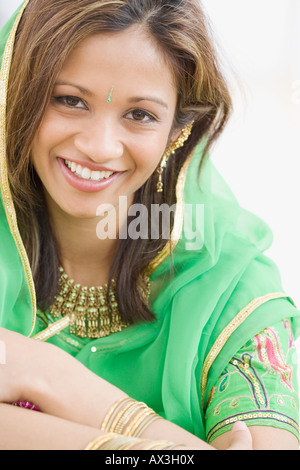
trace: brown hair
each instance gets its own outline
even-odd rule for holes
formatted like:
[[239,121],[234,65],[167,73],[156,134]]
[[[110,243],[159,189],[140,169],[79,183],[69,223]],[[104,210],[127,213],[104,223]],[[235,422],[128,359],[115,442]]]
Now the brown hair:
[[[42,184],[30,162],[31,145],[51,96],[55,80],[68,55],[81,40],[94,33],[122,31],[135,24],[142,25],[161,49],[173,68],[178,89],[178,102],[173,128],[180,128],[191,121],[195,121],[191,136],[183,148],[176,151],[175,157],[170,159],[163,176],[164,192],[160,194],[156,192],[156,171],[136,193],[135,200],[150,209],[151,204],[174,204],[177,177],[184,162],[199,140],[205,138],[207,143],[201,165],[210,146],[222,130],[228,118],[231,107],[230,96],[219,66],[205,16],[198,0],[30,0],[18,29],[11,67],[8,95],[7,130],[7,152],[10,183],[18,218],[19,227],[31,265],[37,293],[37,303],[42,308],[48,307],[57,291],[58,279],[59,253],[51,229],[44,200]],[[120,240],[110,272],[110,280],[118,272],[117,297],[120,313],[125,321],[132,323],[138,320],[151,321],[155,316],[142,301],[137,286],[138,277],[162,248],[165,242],[162,236],[157,240]]]

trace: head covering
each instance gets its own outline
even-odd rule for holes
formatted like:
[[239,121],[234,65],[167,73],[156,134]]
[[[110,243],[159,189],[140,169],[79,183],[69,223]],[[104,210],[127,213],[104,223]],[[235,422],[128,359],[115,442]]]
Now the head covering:
[[[65,329],[66,323],[56,322],[51,334],[40,334],[52,320],[47,312],[36,312],[34,285],[26,253],[18,229],[15,211],[8,184],[5,147],[5,109],[7,84],[15,30],[26,1],[5,27],[0,36],[1,48],[6,44],[1,71],[1,123],[0,184],[1,194],[0,217],[0,279],[2,290],[0,305],[0,326],[40,339],[48,340],[72,354],[93,371],[122,389],[134,398],[145,402],[163,416],[205,440],[204,411],[210,390],[231,358],[245,342],[263,329],[284,318],[291,318],[295,335],[299,334],[300,313],[283,289],[279,272],[276,266],[263,252],[272,244],[272,232],[265,222],[241,207],[211,161],[207,160],[199,178],[198,169],[203,153],[203,143],[199,144],[182,168],[177,183],[177,203],[174,227],[170,240],[150,265],[148,271],[151,282],[151,306],[157,321],[129,326],[120,332],[95,340],[77,338]],[[196,226],[198,239],[191,241],[190,236]]]
[[[4,295],[1,296],[0,317],[0,324],[5,327],[28,334],[32,331],[35,321],[35,314],[36,310],[34,285],[28,260],[18,229],[17,220],[11,195],[8,180],[6,158],[6,96],[9,77],[9,72],[15,34],[23,12],[29,0],[26,0],[22,5],[15,13],[3,28],[0,35],[0,55],[1,61],[0,84],[0,187],[0,233],[2,245],[1,250],[0,277]],[[25,313],[20,324],[20,311]],[[4,314],[10,312],[8,316]],[[29,310],[30,315],[26,314]]]

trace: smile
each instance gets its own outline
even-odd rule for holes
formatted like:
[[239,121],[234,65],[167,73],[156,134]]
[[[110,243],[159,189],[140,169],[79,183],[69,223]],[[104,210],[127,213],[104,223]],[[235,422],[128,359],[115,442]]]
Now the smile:
[[70,170],[73,173],[78,177],[87,181],[90,181],[99,182],[109,178],[115,173],[111,171],[93,171],[88,168],[67,160],[64,160],[65,166],[67,166]]
[[67,182],[74,188],[82,192],[89,193],[93,193],[101,191],[109,187],[122,177],[127,171],[117,172],[110,170],[100,171],[96,171],[74,162],[58,157],[57,161],[63,175]]

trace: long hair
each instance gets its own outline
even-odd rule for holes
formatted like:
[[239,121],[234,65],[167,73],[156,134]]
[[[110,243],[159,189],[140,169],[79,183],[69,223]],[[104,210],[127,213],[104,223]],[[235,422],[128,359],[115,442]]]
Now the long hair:
[[[178,175],[183,164],[200,139],[205,139],[206,146],[200,169],[209,148],[224,128],[231,110],[231,99],[222,73],[205,16],[199,0],[31,0],[25,11],[17,32],[11,68],[8,92],[7,121],[7,148],[9,179],[18,219],[19,228],[30,262],[36,289],[38,306],[45,308],[51,304],[58,288],[59,251],[51,229],[44,197],[43,186],[30,161],[31,145],[50,99],[56,78],[68,56],[80,41],[95,33],[107,32],[111,33],[123,31],[134,25],[141,25],[155,41],[173,70],[178,92],[177,106],[173,126],[177,130],[194,119],[192,134],[183,148],[177,150],[174,158],[170,158],[163,176],[164,192],[156,193],[157,176],[155,172],[135,194],[135,203],[144,204],[150,212],[151,204],[176,204],[175,190]],[[145,271],[149,263],[166,243],[161,233],[159,238],[144,240],[125,239],[119,241],[110,272],[109,284],[117,272],[117,298],[120,314],[124,321],[133,323],[139,320],[151,321],[155,316],[141,298],[138,286],[139,275]]]

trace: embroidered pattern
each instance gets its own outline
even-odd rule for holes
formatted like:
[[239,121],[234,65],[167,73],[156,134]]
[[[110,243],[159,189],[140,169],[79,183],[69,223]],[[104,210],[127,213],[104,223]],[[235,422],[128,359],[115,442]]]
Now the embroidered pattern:
[[[292,377],[292,368],[286,364],[281,354],[278,340],[277,336],[275,332],[272,328],[266,328],[262,333],[255,336],[257,343],[259,356],[261,361],[266,364],[270,368],[276,370],[280,375],[283,382],[290,390],[294,390],[293,389],[291,381]],[[290,344],[290,338],[289,341]]]
[[229,323],[219,336],[213,345],[206,358],[203,366],[200,381],[203,408],[205,408],[205,395],[207,382],[209,371],[217,357],[230,337],[235,331],[246,319],[254,310],[263,304],[273,299],[284,298],[289,297],[283,293],[271,293],[253,300],[237,314],[235,318]]
[[290,417],[273,410],[262,410],[258,412],[254,410],[254,411],[247,412],[242,414],[236,414],[229,417],[219,422],[212,428],[210,430],[207,435],[207,441],[209,442],[214,439],[217,432],[225,428],[226,432],[228,430],[228,426],[233,424],[238,421],[244,421],[249,423],[254,420],[253,425],[257,425],[256,420],[261,420],[266,422],[265,426],[269,426],[268,425],[267,421],[273,420],[281,424],[286,424],[292,427],[295,432],[295,434],[299,435],[299,429],[298,422]]
[[293,367],[293,358],[295,351],[290,320],[283,320],[274,326],[267,328],[250,340],[237,352],[221,375],[213,388],[213,394],[210,398],[205,417],[208,443],[225,432],[229,432],[235,422],[241,420],[246,422],[251,426],[270,426],[292,432],[299,439],[299,400],[297,386],[297,376],[296,371]]
[[221,375],[221,379],[223,376],[223,379],[222,379],[218,389],[220,393],[224,392],[227,388],[230,382],[230,377],[229,372],[227,368],[226,367],[224,371]]
[[266,391],[262,381],[259,377],[255,369],[252,365],[252,356],[247,353],[244,353],[241,358],[234,357],[230,362],[245,378],[249,382],[255,402],[258,408],[266,408],[268,405],[268,401]]

